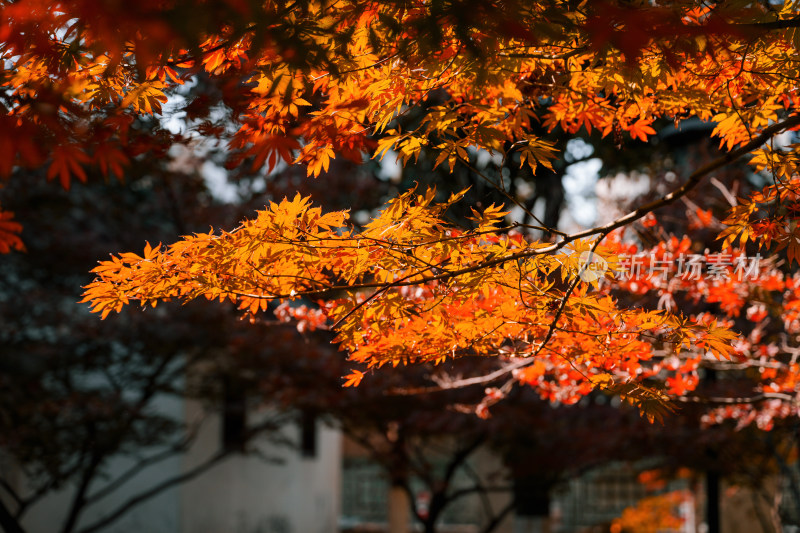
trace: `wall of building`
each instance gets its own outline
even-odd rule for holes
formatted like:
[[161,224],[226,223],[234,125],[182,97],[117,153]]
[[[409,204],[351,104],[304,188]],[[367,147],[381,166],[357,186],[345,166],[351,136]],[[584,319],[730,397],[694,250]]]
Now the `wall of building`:
[[[316,423],[316,455],[305,458],[297,449],[257,439],[253,446],[259,451],[258,456],[233,454],[196,477],[166,490],[134,507],[120,519],[101,531],[107,533],[331,533],[337,532],[341,503],[341,438],[339,432]],[[206,415],[197,403],[179,400],[162,402],[159,406],[171,414],[185,417],[189,425],[202,419],[201,430],[193,447],[186,454],[174,456],[140,471],[122,487],[86,510],[76,531],[93,524],[137,496],[165,481],[186,473],[218,451],[221,445],[221,422],[219,417]],[[23,522],[27,533],[53,533],[61,530],[75,489],[68,487],[50,495],[29,509]],[[133,462],[120,460],[108,465],[108,476],[91,486],[90,495],[130,468]],[[6,460],[0,467],[0,475],[19,490],[26,482],[20,470]],[[287,441],[299,442],[300,430],[296,424],[289,424],[281,431]],[[146,458],[152,451],[142,449],[141,456]]]
[[[340,507],[341,467],[341,438],[339,432],[318,422],[316,453],[314,457],[303,457],[297,449],[266,442],[258,442],[258,455],[244,455],[231,457],[183,486],[180,492],[181,533],[331,533],[337,531]],[[184,458],[184,471],[189,469],[215,452],[219,447],[220,423],[218,419],[206,421],[198,444]],[[287,439],[297,443],[300,439],[300,431],[297,425],[289,425],[284,430]]]

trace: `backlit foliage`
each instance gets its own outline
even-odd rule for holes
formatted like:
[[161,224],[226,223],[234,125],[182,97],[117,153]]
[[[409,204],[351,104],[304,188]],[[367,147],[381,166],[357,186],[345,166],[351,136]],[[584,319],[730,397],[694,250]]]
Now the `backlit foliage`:
[[623,511],[622,516],[614,520],[610,529],[612,533],[657,533],[661,531],[671,531],[680,530],[684,525],[685,519],[680,516],[680,506],[690,498],[688,491],[675,491],[648,497],[641,500],[636,506],[627,508]]
[[[725,247],[753,240],[766,247],[785,248],[790,262],[800,259],[795,208],[796,150],[762,145],[797,125],[800,5],[757,2],[479,1],[187,2],[118,4],[87,1],[52,2],[23,0],[0,3],[0,108],[0,175],[9,176],[16,167],[46,167],[46,176],[68,187],[73,178],[85,182],[90,172],[120,177],[131,159],[185,140],[181,135],[131,139],[133,121],[162,113],[171,91],[196,78],[215,84],[218,100],[228,111],[226,127],[214,127],[201,99],[185,106],[198,131],[229,143],[228,167],[273,170],[280,162],[305,165],[309,177],[325,174],[332,158],[386,157],[393,151],[404,165],[425,156],[452,169],[476,148],[507,157],[518,152],[522,165],[548,168],[560,154],[533,130],[573,134],[582,130],[612,137],[617,145],[650,139],[657,119],[698,118],[716,123],[714,133],[727,154],[693,173],[672,192],[607,225],[541,243],[508,226],[505,206],[477,208],[470,226],[458,227],[445,216],[458,194],[443,202],[432,190],[418,190],[394,199],[360,231],[349,224],[345,212],[326,213],[302,197],[276,202],[234,230],[192,235],[168,246],[147,246],[143,254],[123,253],[95,268],[96,280],[87,287],[85,300],[104,317],[133,300],[153,307],[160,300],[203,298],[229,300],[254,317],[276,303],[285,315],[290,301],[316,302],[318,307],[301,317],[309,327],[333,327],[352,360],[372,367],[473,355],[497,357],[504,364],[483,382],[512,376],[553,400],[573,402],[597,388],[613,391],[639,406],[651,419],[668,411],[667,395],[681,395],[697,386],[692,360],[733,357],[735,336],[726,320],[621,306],[601,280],[582,280],[580,254],[591,251],[615,266],[623,243],[611,233],[688,194],[708,173],[752,151],[754,164],[774,178],[769,187],[733,208],[721,236]],[[786,381],[773,382],[781,393],[794,397],[796,364],[774,359]],[[18,246],[16,225],[0,232],[0,250]],[[399,119],[413,112],[423,117],[408,123]],[[354,385],[362,378],[359,370],[347,382]],[[706,286],[699,294],[719,298]]]

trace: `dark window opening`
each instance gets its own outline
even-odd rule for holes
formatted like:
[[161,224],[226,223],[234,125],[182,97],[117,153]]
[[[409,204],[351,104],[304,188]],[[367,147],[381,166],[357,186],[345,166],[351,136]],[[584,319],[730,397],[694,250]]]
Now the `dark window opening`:
[[317,418],[316,414],[310,411],[302,411],[300,422],[301,444],[301,455],[305,458],[314,458],[317,454]]
[[226,377],[223,382],[223,398],[222,443],[225,450],[233,450],[244,451],[247,434],[246,399],[246,394],[241,382],[230,377]]

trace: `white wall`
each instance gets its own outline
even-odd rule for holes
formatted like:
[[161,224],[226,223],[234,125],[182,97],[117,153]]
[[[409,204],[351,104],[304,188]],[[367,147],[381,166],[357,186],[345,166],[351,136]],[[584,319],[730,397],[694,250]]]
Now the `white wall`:
[[[315,458],[302,458],[298,450],[263,442],[258,448],[264,457],[236,456],[229,458],[201,476],[185,484],[181,491],[181,533],[332,533],[336,532],[340,506],[341,468],[341,437],[338,431],[328,428],[318,423],[317,454]],[[185,458],[183,468],[187,469],[213,454],[219,445],[220,431],[218,420],[208,420],[198,443]],[[286,437],[299,442],[299,428],[291,424],[285,429]],[[266,459],[279,459],[280,463],[271,462]]]

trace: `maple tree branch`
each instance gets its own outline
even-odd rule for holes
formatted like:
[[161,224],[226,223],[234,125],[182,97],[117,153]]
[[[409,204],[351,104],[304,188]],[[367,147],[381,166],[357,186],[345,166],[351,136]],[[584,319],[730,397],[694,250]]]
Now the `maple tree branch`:
[[719,180],[715,177],[711,177],[709,182],[716,187],[732,207],[735,207],[738,203],[737,199],[729,189]]
[[[340,71],[336,73],[337,75],[348,74],[371,69],[376,67],[398,56],[400,52],[395,52],[395,53],[381,59],[369,65],[364,66],[356,68],[349,70]],[[313,83],[325,77],[331,76],[332,74],[330,71],[310,79]]]
[[169,60],[164,62],[164,66],[174,67],[178,67],[182,64],[190,62],[196,63],[191,68],[202,69],[202,64],[196,60],[201,59],[206,55],[214,53],[231,45],[247,34],[255,31],[259,26],[251,24],[232,35],[218,44],[205,50],[198,48],[195,54],[185,54],[179,59]]
[[448,390],[489,383],[501,378],[511,372],[531,364],[531,358],[519,359],[506,365],[499,369],[484,375],[468,378],[463,378],[441,383],[435,386],[398,389],[389,389],[386,394],[397,395],[411,395]]
[[[166,61],[164,64],[171,67],[178,66],[182,63],[189,61],[193,62],[207,55],[223,49],[231,45],[249,33],[253,33],[260,28],[258,24],[250,24],[234,33],[218,44],[205,50],[198,48],[199,55],[185,54],[180,60]],[[283,10],[274,13],[276,20],[280,20],[287,16],[289,12],[297,7],[298,2],[292,2],[285,6]]]
[[588,46],[581,46],[561,54],[553,54],[521,53],[501,53],[497,56],[509,58],[532,59],[560,60],[569,58],[584,52],[588,50]]
[[785,19],[767,22],[753,23],[733,24],[734,27],[762,29],[767,29],[769,30],[795,28],[800,27],[800,16],[796,16],[789,19]]
[[379,295],[400,284],[406,280],[434,267],[429,267],[410,274],[393,283],[385,284],[371,295],[355,306],[343,316],[334,323],[330,328],[334,329],[359,309],[374,299]]
[[585,238],[600,233],[609,232],[629,224],[643,217],[647,214],[663,206],[668,205],[687,194],[699,184],[706,175],[728,164],[759,147],[775,135],[787,129],[800,125],[800,113],[765,128],[760,134],[747,143],[736,149],[731,151],[699,168],[690,175],[686,183],[661,198],[648,203],[625,215],[605,225],[573,234],[568,237],[569,241]]
[[537,222],[541,226],[532,226],[532,227],[541,231],[557,235],[565,236],[565,233],[557,229],[547,227],[542,220],[541,220],[521,202],[511,195],[504,187],[500,186],[482,172],[472,166],[469,162],[462,157],[457,155],[457,160],[461,161],[466,167],[488,183],[493,186],[498,190],[515,205],[521,209],[527,215]]
[[[748,153],[761,145],[774,135],[786,129],[800,124],[800,115],[796,115],[764,129],[761,134],[739,148],[729,152],[693,172],[682,186],[659,199],[651,202],[603,226],[570,235],[560,242],[548,247],[531,251],[524,251],[463,269],[469,272],[515,259],[558,250],[574,240],[600,234],[600,238],[594,244],[591,251],[594,252],[604,237],[613,230],[631,223],[658,208],[669,204],[684,196],[697,186],[706,175]],[[555,332],[557,323],[566,305],[568,299],[580,280],[580,274],[573,279],[562,298],[555,316],[544,339],[534,353],[529,357],[485,375],[458,380],[435,387],[424,387],[401,391],[404,394],[416,394],[489,383],[532,363],[536,355],[542,351]],[[460,275],[462,271],[452,271],[444,275],[434,276],[438,279]],[[743,399],[745,403],[753,403],[757,400]],[[725,403],[744,403],[734,399]],[[780,399],[793,399],[784,394]],[[689,396],[679,401],[690,402]],[[772,393],[766,393],[761,399],[775,396],[765,396]]]
[[[577,273],[562,297],[558,308],[544,338],[539,346],[531,356],[531,359],[535,358],[544,348],[555,332],[558,321],[562,315],[566,306],[567,302],[577,285],[581,281],[581,276],[585,270],[589,262],[586,262],[579,273]],[[594,243],[589,254],[593,254],[607,233],[612,230],[608,230],[608,232],[603,233],[601,237]],[[563,358],[576,370],[583,375],[585,374],[577,369],[573,363],[565,357]]]
[[678,396],[671,398],[675,401],[686,403],[714,404],[723,405],[750,404],[754,404],[773,399],[777,399],[790,402],[797,402],[798,398],[796,396],[784,393],[766,392],[747,397],[712,397],[690,396]]
[[699,184],[705,176],[745,155],[758,147],[775,135],[787,129],[800,125],[800,113],[765,128],[760,134],[744,145],[723,155],[694,171],[683,185],[660,198],[650,202],[607,224],[567,235],[561,240],[551,245],[524,250],[493,258],[474,265],[429,276],[424,276],[414,280],[408,280],[409,276],[391,283],[381,282],[370,282],[331,286],[325,289],[282,294],[269,294],[231,293],[257,299],[286,299],[300,297],[322,297],[341,291],[356,291],[361,289],[412,286],[454,278],[462,275],[497,266],[515,260],[552,253],[560,250],[569,244],[577,240],[595,236],[604,236],[614,230],[632,223],[659,208],[668,205],[685,196]]

